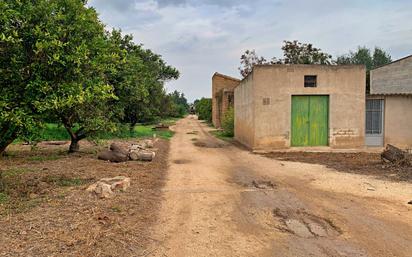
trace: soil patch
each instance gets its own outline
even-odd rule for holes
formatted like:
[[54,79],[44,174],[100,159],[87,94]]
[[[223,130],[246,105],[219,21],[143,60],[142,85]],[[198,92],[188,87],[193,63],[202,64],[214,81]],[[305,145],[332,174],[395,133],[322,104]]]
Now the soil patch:
[[263,154],[263,156],[280,160],[318,164],[324,165],[337,171],[344,172],[368,175],[373,175],[378,177],[395,181],[405,181],[412,182],[412,167],[404,167],[388,165],[383,163],[379,153],[323,153],[315,152],[317,153],[309,152],[276,152],[274,153]]
[[182,159],[177,159],[179,160],[174,160],[173,163],[178,164],[186,164],[192,162],[190,160]]
[[[154,145],[158,150],[153,162],[143,162],[110,163],[98,160],[96,154],[112,142],[99,145],[84,142],[80,149],[84,152],[72,155],[66,154],[67,146],[45,145],[34,151],[21,145],[13,145],[7,156],[0,159],[0,168],[6,181],[6,196],[0,204],[0,256],[140,256],[154,241],[150,236],[150,227],[156,222],[162,196],[161,188],[164,186],[167,167],[167,157],[169,149],[169,140],[160,140]],[[131,185],[126,192],[121,192],[111,199],[98,199],[84,190],[89,186],[103,177],[125,176],[131,178]],[[52,160],[44,158],[54,153],[58,158]],[[32,161],[33,156],[41,157],[40,160]]]
[[222,148],[223,146],[222,144],[214,142],[205,141],[201,141],[197,140],[196,142],[195,140],[193,144],[198,147],[207,148]]
[[276,186],[272,181],[264,180],[253,180],[252,184],[255,188],[262,189],[272,189],[276,188]]

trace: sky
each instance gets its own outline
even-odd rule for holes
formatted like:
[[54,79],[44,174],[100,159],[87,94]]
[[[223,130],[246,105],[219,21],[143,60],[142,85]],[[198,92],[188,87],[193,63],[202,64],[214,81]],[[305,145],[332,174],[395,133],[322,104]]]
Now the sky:
[[298,40],[304,43],[310,43],[335,57],[361,46],[373,47],[378,46],[389,52],[393,60],[412,54],[412,0],[407,0],[89,0],[89,5],[95,7],[107,29],[120,28],[124,33],[133,34],[135,43],[140,43],[161,55],[167,63],[177,68],[181,73],[179,80],[166,83],[168,91],[178,90],[184,93],[189,101],[204,97],[211,97],[211,77],[216,72],[240,78],[238,69],[241,55],[247,49],[255,49],[257,54],[269,59],[273,57],[282,58],[281,46],[284,40]]

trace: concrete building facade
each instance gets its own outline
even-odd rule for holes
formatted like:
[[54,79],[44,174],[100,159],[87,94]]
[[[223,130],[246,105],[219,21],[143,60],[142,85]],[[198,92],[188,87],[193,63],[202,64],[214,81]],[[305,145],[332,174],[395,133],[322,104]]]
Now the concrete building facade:
[[234,89],[240,84],[240,80],[235,78],[218,73],[215,73],[212,78],[212,119],[213,125],[217,128],[221,128],[221,120],[224,114],[228,109],[228,108],[233,107],[234,103]]
[[366,72],[364,66],[356,65],[335,66],[329,65],[278,65],[256,65],[253,70],[234,90],[235,122],[235,139],[250,148],[255,149],[277,149],[288,148],[292,146],[328,146],[334,148],[358,148],[364,146],[365,136],[365,88]]
[[383,146],[387,144],[392,144],[399,147],[408,149],[412,149],[412,55],[375,69],[371,71],[371,76],[370,95],[367,96],[366,104],[366,145],[371,146]]

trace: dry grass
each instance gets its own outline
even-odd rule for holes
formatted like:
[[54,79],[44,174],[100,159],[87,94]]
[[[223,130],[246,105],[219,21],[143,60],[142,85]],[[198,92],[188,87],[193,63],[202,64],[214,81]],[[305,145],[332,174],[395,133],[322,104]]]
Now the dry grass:
[[[86,142],[82,144],[83,153],[69,155],[65,153],[67,146],[41,146],[34,152],[24,146],[14,144],[8,156],[0,159],[0,165],[5,183],[5,191],[0,197],[0,256],[139,256],[153,241],[149,235],[151,225],[156,221],[162,195],[161,191],[167,167],[167,159],[169,144],[168,140],[159,140],[155,146],[158,150],[155,160],[151,163],[131,162],[115,164],[97,160],[96,155],[105,145],[94,145]],[[131,177],[131,187],[125,192],[118,193],[113,199],[98,200],[85,191],[88,185],[104,177],[112,177],[122,175]]]

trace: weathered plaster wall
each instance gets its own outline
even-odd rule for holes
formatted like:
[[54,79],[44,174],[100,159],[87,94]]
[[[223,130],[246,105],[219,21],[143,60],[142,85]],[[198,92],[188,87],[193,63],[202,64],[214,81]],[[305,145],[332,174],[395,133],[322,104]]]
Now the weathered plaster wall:
[[[256,66],[254,70],[253,82],[255,106],[254,115],[255,124],[254,143],[253,148],[285,148],[290,146],[291,120],[291,101],[292,95],[329,95],[329,146],[339,148],[356,148],[364,145],[365,117],[365,68],[360,66],[292,65],[272,65],[270,66]],[[304,75],[317,75],[317,88],[304,88]],[[264,98],[270,98],[266,102],[264,105]]]
[[254,133],[255,129],[254,114],[254,105],[253,74],[250,74],[247,78],[242,81],[239,86],[235,88],[234,95],[235,124],[235,139],[246,146],[250,148],[254,147]]
[[384,133],[384,144],[392,144],[399,147],[408,149],[412,148],[412,96],[385,96]]
[[[216,72],[212,78],[212,122],[215,127],[221,127],[221,118],[229,106],[229,104],[226,97],[232,93],[235,87],[239,85],[240,81],[234,78],[217,73]],[[220,106],[219,103],[219,94],[221,98]],[[221,94],[218,93],[221,92]]]
[[371,94],[402,94],[400,93],[408,94],[412,94],[412,55],[403,59],[401,59],[392,63],[373,70],[371,72]]

